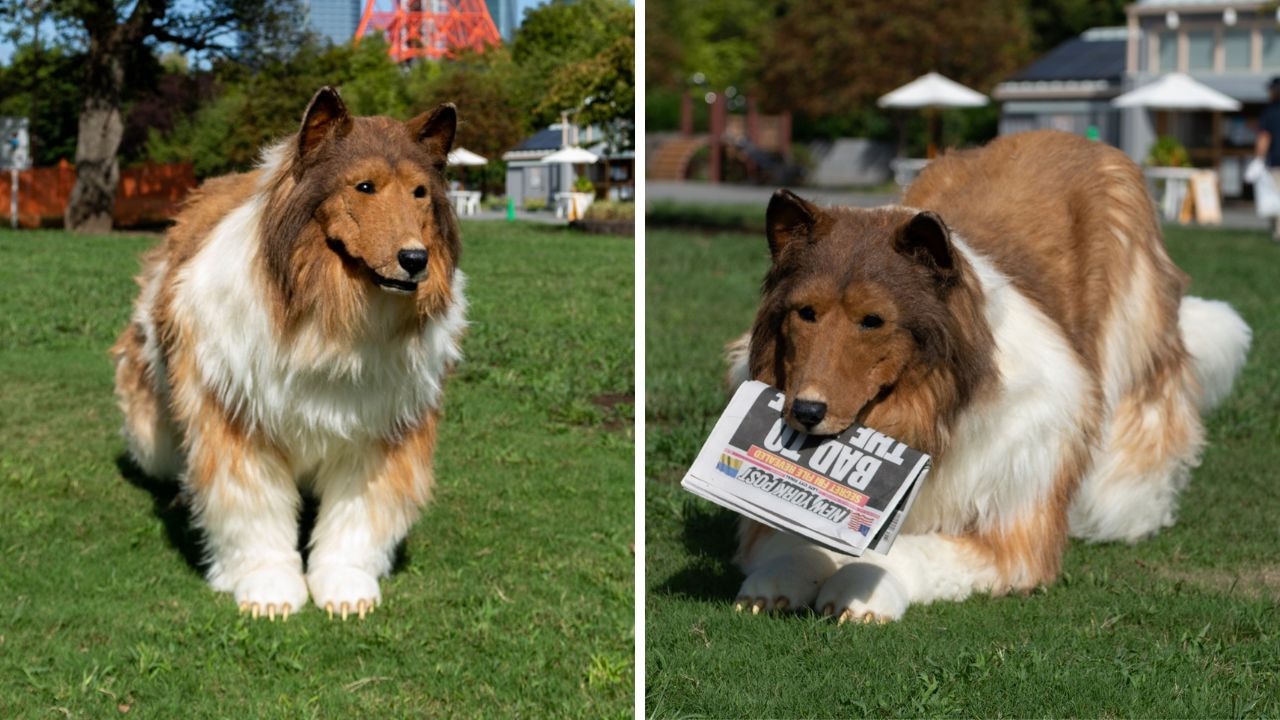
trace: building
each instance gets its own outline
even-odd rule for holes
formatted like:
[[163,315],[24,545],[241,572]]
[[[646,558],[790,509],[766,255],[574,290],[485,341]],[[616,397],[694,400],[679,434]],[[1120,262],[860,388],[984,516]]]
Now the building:
[[[503,154],[502,159],[506,164],[506,196],[519,208],[529,208],[531,199],[534,206],[554,207],[557,193],[572,188],[579,169],[599,188],[607,186],[610,199],[625,200],[634,199],[635,181],[634,177],[635,153],[630,149],[609,153],[603,134],[595,127],[580,128],[576,126],[556,123],[532,135],[512,150]],[[579,144],[603,159],[593,166],[579,166],[563,163],[544,163],[543,159],[561,149]],[[605,179],[606,159],[609,177]]]
[[358,26],[364,3],[360,0],[304,0],[305,21],[308,27],[318,35],[338,45],[350,43]]
[[485,4],[494,23],[504,43],[511,43],[514,33],[521,23],[521,18],[516,0],[486,0]]
[[[995,96],[1002,104],[1001,134],[1049,126],[1086,135],[1092,127],[1099,138],[1116,145],[1141,163],[1158,136],[1171,136],[1187,147],[1193,165],[1218,169],[1224,196],[1238,196],[1244,192],[1242,174],[1256,138],[1256,121],[1267,98],[1266,86],[1271,77],[1280,76],[1280,13],[1274,2],[1243,2],[1239,0],[1139,0],[1126,8],[1127,22],[1125,28],[1098,28],[1062,45],[995,89]],[[1166,112],[1143,109],[1114,110],[1109,103],[1118,94],[1147,84],[1170,72],[1180,72],[1243,103],[1239,113],[1196,111]]]
[[1002,104],[999,131],[1001,135],[1042,128],[1051,128],[1083,135],[1093,135],[1113,145],[1120,145],[1120,111],[1111,106],[1111,101],[1123,91],[1126,74],[1127,27],[1092,29],[1056,48],[1008,80],[999,84],[993,94]]

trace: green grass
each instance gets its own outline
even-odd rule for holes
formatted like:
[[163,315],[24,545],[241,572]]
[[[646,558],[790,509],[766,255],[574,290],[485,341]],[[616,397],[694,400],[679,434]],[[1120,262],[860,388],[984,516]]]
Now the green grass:
[[397,572],[383,582],[384,606],[367,621],[331,622],[312,607],[283,624],[244,619],[229,597],[211,592],[193,565],[199,557],[184,508],[172,505],[173,490],[138,477],[125,463],[106,350],[130,313],[138,255],[154,238],[77,237],[55,232],[0,233],[0,690],[0,718],[140,717],[618,717],[630,715],[633,699],[633,242],[523,224],[464,223],[464,268],[470,276],[471,328],[463,344],[467,358],[449,383],[437,457],[438,496],[405,544]]
[[947,716],[1002,717],[1247,717],[1280,715],[1280,479],[1280,295],[1276,294],[1280,249],[1258,233],[1171,228],[1167,240],[1174,258],[1193,278],[1191,293],[1231,301],[1255,330],[1254,349],[1232,396],[1208,421],[1209,447],[1182,502],[1178,525],[1137,546],[1071,544],[1059,583],[1025,597],[987,598],[912,607],[901,622],[884,626],[840,626],[813,616],[757,617],[735,613],[730,604],[743,577],[730,563],[736,516],[682,492],[677,484],[723,406],[721,345],[749,327],[768,258],[764,236],[651,230],[647,233],[646,340],[646,708],[654,717]]

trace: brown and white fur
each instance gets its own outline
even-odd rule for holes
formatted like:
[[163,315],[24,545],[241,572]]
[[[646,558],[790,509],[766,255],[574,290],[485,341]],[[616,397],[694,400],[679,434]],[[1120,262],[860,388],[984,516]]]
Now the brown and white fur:
[[1056,579],[1068,534],[1091,540],[1137,541],[1173,523],[1178,494],[1197,465],[1204,439],[1200,416],[1226,396],[1247,354],[1251,330],[1227,304],[1183,296],[1187,281],[1165,253],[1158,223],[1138,168],[1116,149],[1063,133],[1033,132],[999,139],[982,149],[950,153],[930,165],[906,193],[903,207],[821,209],[783,190],[768,207],[767,230],[772,261],[751,335],[730,346],[731,384],[755,377],[786,391],[785,417],[797,430],[834,434],[858,420],[933,455],[934,465],[892,551],[852,559],[744,520],[737,559],[747,576],[737,603],[754,611],[807,607],[848,620],[897,620],[911,604],[1032,589]]
[[[131,456],[152,477],[177,477],[192,502],[193,518],[205,535],[209,564],[207,578],[214,589],[232,593],[242,611],[273,618],[301,610],[309,597],[331,613],[364,615],[382,601],[377,579],[390,571],[394,550],[432,494],[433,456],[445,374],[461,358],[458,342],[466,326],[458,230],[441,175],[456,130],[456,110],[447,104],[404,123],[381,117],[351,117],[333,88],[323,88],[312,98],[299,133],[266,150],[258,170],[207,181],[181,213],[162,245],[145,255],[135,312],[111,352],[116,368],[116,390]],[[301,490],[320,499],[305,570],[298,546]]]

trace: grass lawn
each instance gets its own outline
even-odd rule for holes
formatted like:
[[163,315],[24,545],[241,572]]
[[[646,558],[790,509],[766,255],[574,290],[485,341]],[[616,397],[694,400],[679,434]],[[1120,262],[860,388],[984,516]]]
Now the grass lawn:
[[283,625],[241,617],[230,597],[209,591],[196,567],[200,551],[172,489],[138,476],[125,461],[106,350],[126,320],[135,290],[137,257],[155,238],[78,237],[56,232],[0,232],[0,677],[0,718],[141,717],[619,717],[631,714],[633,698],[633,242],[542,226],[464,221],[463,267],[470,275],[471,329],[463,344],[467,359],[449,382],[439,443],[436,500],[408,538],[397,571],[383,583],[384,604],[369,620],[330,621],[312,606]]
[[646,234],[646,528],[647,536],[646,703],[654,717],[939,716],[1014,717],[1227,717],[1280,715],[1280,478],[1280,249],[1260,233],[1171,228],[1167,238],[1173,258],[1193,277],[1191,293],[1230,301],[1252,326],[1256,337],[1248,364],[1233,394],[1208,421],[1209,447],[1182,502],[1178,525],[1137,546],[1070,544],[1059,583],[1029,596],[913,606],[901,622],[884,626],[838,625],[813,616],[755,617],[733,612],[732,601],[743,576],[730,564],[736,516],[679,490],[678,482],[723,406],[721,345],[749,327],[769,257],[763,235],[651,229]]

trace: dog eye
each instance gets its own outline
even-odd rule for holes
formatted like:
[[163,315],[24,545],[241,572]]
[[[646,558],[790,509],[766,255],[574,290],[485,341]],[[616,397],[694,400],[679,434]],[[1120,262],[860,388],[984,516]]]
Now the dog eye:
[[884,321],[880,316],[873,314],[865,315],[860,322],[860,327],[867,329],[874,329],[883,326]]
[[816,313],[811,306],[806,306],[799,308],[797,312],[800,318],[806,322],[816,322]]
[[425,186],[419,185],[414,189],[413,194],[415,198],[424,198],[426,195],[426,190]]
[[376,189],[374,183],[367,181],[359,182],[354,188],[359,192],[367,194],[374,194]]

